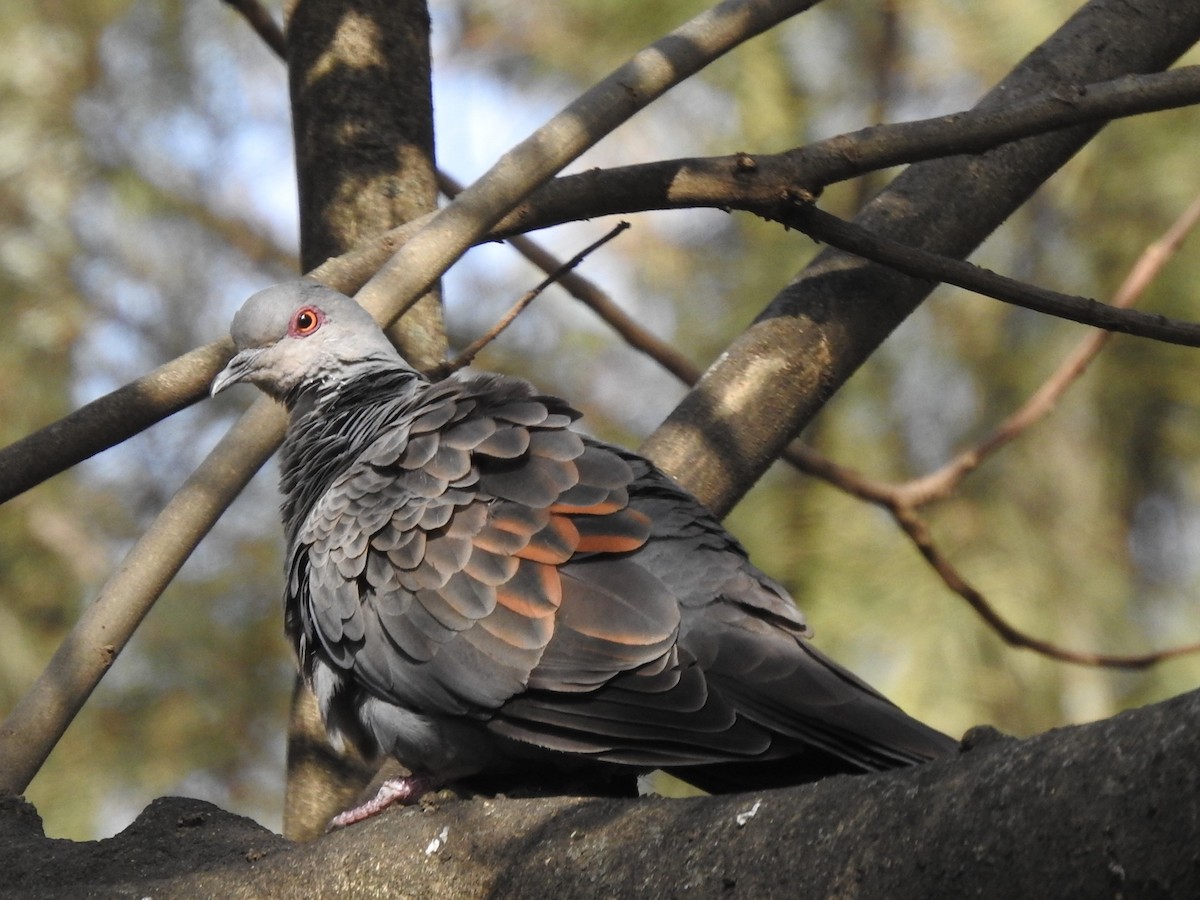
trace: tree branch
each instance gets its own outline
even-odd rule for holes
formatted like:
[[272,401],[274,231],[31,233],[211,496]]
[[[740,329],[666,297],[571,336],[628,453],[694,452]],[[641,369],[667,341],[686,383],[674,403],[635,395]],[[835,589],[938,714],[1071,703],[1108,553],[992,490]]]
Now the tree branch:
[[258,0],[222,0],[240,14],[270,49],[279,57],[286,59],[287,45],[285,36],[281,27]]
[[[818,456],[810,450],[793,445],[786,457],[802,468],[852,494],[886,508],[947,586],[965,600],[1007,644],[1073,664],[1130,669],[1146,668],[1166,660],[1200,651],[1200,642],[1134,655],[1073,651],[1024,633],[1003,619],[982,593],[969,583],[937,547],[927,524],[915,512],[919,507],[949,495],[965,477],[990,456],[1049,414],[1065,391],[1074,384],[1111,338],[1111,332],[1097,331],[1084,338],[1039,389],[979,444],[962,452],[937,471],[895,486],[875,481]],[[1115,294],[1112,306],[1122,308],[1132,305],[1200,221],[1200,197],[1196,198],[1158,240],[1144,250]]]
[[45,838],[33,808],[14,800],[0,802],[0,832],[5,838],[7,882],[16,896],[308,897],[398,895],[442,900],[569,900],[604,897],[762,898],[849,897],[867,900],[963,897],[998,900],[1016,897],[1195,897],[1200,891],[1193,836],[1200,769],[1194,763],[1200,691],[1108,719],[1016,741],[984,727],[970,732],[958,757],[891,773],[826,779],[814,784],[748,794],[680,799],[553,798],[449,800],[410,810],[396,810],[301,846],[200,800],[158,799],[126,830],[108,841],[79,843]]
[[783,221],[794,201],[815,198],[826,186],[886,168],[962,154],[980,154],[1010,142],[1063,129],[1200,103],[1200,65],[1158,73],[1125,75],[1110,80],[1072,86],[1050,87],[1026,100],[1016,99],[922,120],[870,126],[777,154],[740,153],[716,157],[674,159],[587,172],[561,177],[543,188],[498,224],[493,235],[501,236],[604,215],[627,215],[640,211],[700,207],[747,210],[768,219]]
[[967,262],[889,239],[809,205],[797,206],[788,223],[814,238],[846,252],[877,262],[917,279],[951,284],[1024,308],[1102,329],[1190,347],[1200,346],[1200,324],[1176,321],[1167,317],[1113,306],[1089,298],[1064,294],[1008,278]]
[[892,503],[888,508],[897,522],[915,545],[929,564],[949,588],[965,600],[998,636],[1011,646],[1032,650],[1049,658],[1080,665],[1138,670],[1146,668],[1171,658],[1200,652],[1200,642],[1193,643],[1142,654],[1124,655],[1069,650],[1051,642],[1028,635],[1007,622],[978,591],[937,548],[926,523],[912,508]]
[[[1078,379],[1110,340],[1112,332],[1097,330],[1083,338],[1040,388],[978,444],[961,452],[937,470],[892,488],[898,502],[911,507],[925,505],[947,495],[986,459],[1050,413],[1066,390]],[[1164,266],[1179,250],[1184,239],[1200,221],[1200,196],[1197,196],[1161,237],[1146,247],[1114,295],[1111,307],[1126,308],[1134,304]]]
[[108,580],[61,644],[42,673],[0,726],[0,794],[23,792],[74,717],[159,596],[206,533],[277,446],[285,424],[281,409],[263,397],[245,413],[166,505]]
[[99,452],[130,438],[176,412],[207,396],[207,386],[232,354],[232,340],[225,338],[187,353],[0,450],[0,504]]
[[723,0],[642,51],[575,100],[543,126],[506,153],[481,178],[466,189],[383,265],[355,296],[364,307],[389,323],[400,315],[442,275],[459,256],[487,234],[526,197],[599,140],[658,97],[737,46],[786,19],[809,9],[818,0]]
[[[824,403],[927,296],[933,285],[827,247],[786,286],[743,334],[734,340],[642,449],[718,515],[726,513]],[[1097,125],[1078,126],[1007,143],[980,155],[942,158],[911,165],[856,217],[856,224],[882,237],[912,243],[929,252],[963,259],[1099,130]],[[1148,0],[1134,7],[1105,0],[1091,0],[986,96],[976,108],[992,111],[1076,84],[1098,82],[1166,67],[1200,36],[1200,5]]]
[[[676,160],[565,176],[545,185],[480,240],[499,239],[573,220],[657,209],[702,206],[747,210],[775,220],[793,214],[799,185],[816,187],[901,163],[934,158],[951,153],[977,151],[1043,129],[1110,116],[1131,115],[1198,101],[1199,66],[1155,74],[1126,76],[1080,88],[1071,103],[1055,91],[996,110],[973,110],[916,122],[876,126],[841,135],[776,156],[741,154],[719,158]],[[0,450],[0,504],[205,397],[208,385],[227,359],[228,343],[216,342],[173,361],[38,432]],[[433,214],[364,243],[312,270],[310,275],[335,289],[352,295],[421,227],[429,223]]]

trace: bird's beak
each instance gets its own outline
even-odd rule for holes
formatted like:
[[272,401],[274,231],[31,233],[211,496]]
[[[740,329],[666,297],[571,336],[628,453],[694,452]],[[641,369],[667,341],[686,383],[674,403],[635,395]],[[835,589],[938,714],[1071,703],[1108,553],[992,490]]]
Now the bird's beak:
[[257,360],[262,351],[262,348],[248,348],[235,354],[224,368],[213,381],[210,388],[210,395],[215,396],[230,386],[245,380],[250,376],[256,367]]

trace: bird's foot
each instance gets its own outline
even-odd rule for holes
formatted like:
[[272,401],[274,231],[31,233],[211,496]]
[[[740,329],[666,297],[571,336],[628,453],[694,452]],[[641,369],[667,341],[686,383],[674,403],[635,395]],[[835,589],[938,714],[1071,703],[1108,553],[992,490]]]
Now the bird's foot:
[[382,783],[375,797],[360,805],[339,814],[330,821],[326,831],[333,831],[371,818],[394,804],[409,805],[417,802],[420,798],[438,785],[438,781],[428,776],[411,775],[399,778],[390,779]]

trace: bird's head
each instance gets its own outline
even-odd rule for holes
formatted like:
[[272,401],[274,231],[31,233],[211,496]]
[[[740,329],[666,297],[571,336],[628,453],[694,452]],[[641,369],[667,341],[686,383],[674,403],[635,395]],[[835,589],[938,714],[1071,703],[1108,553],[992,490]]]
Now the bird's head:
[[251,382],[276,399],[287,400],[306,388],[346,379],[359,367],[383,364],[408,367],[369,313],[355,301],[310,279],[280,283],[250,296],[234,317],[230,331],[237,352],[211,384],[212,396],[238,382]]

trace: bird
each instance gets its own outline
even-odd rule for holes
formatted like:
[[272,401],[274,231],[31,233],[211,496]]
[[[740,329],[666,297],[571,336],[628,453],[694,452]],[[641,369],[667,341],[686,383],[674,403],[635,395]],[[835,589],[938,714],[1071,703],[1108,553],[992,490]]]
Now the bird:
[[721,793],[806,783],[829,775],[877,772],[951,756],[958,742],[908,715],[814,646],[802,613],[784,587],[753,565],[743,547],[703,504],[643,456],[579,431],[577,409],[518,378],[492,373],[460,373],[432,381],[408,363],[358,302],[309,278],[272,285],[247,299],[230,325],[236,352],[211,385],[212,395],[248,381],[286,406],[290,419],[279,457],[285,551],[284,624],[304,678],[313,689],[329,734],[374,758],[395,757],[411,774],[385,782],[375,798],[333,819],[335,827],[363,820],[394,803],[409,804],[434,788],[471,780],[579,778],[581,784],[626,785],[648,771],[663,770],[707,792]]

